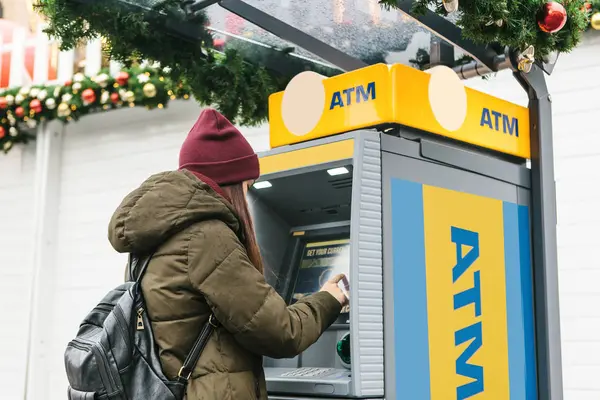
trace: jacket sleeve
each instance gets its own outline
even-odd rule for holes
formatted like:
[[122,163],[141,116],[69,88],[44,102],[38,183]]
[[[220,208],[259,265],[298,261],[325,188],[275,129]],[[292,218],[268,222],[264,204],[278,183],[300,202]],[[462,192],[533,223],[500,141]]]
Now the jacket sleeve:
[[202,235],[191,240],[188,257],[189,275],[192,284],[204,297],[219,321],[235,338],[244,348],[257,354],[274,358],[290,358],[297,355],[313,344],[328,327],[335,321],[341,310],[341,305],[333,296],[326,292],[321,292],[308,296],[290,307],[267,282],[263,276],[251,263],[243,246],[229,228],[225,228],[229,233]]

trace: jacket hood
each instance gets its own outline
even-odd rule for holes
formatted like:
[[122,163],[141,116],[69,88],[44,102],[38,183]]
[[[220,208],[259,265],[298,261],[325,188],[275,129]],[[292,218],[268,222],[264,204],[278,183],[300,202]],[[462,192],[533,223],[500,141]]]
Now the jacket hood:
[[207,184],[203,182],[190,172],[185,170],[158,173],[150,177],[136,189],[126,196],[111,218],[108,230],[108,239],[115,250],[122,253],[129,253],[143,254],[153,250],[173,235],[191,225],[204,220],[221,220],[239,235],[240,225],[235,213],[230,204]]

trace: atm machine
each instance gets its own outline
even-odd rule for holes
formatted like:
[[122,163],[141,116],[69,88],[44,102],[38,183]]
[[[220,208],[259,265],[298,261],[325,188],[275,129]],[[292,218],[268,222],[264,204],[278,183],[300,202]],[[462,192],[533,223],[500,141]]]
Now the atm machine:
[[[370,215],[364,215],[362,227],[356,224],[360,219],[352,217],[360,212],[352,205],[360,203],[360,190],[355,183],[356,175],[364,166],[355,164],[355,149],[363,139],[350,133],[326,140],[315,148],[314,144],[293,146],[299,153],[297,158],[290,158],[289,148],[281,152],[275,150],[261,156],[261,170],[272,165],[274,170],[264,173],[249,194],[259,244],[264,259],[267,279],[290,305],[305,295],[317,292],[331,274],[343,273],[350,279],[351,305],[343,310],[338,319],[315,344],[293,359],[265,359],[265,372],[271,399],[287,399],[291,395],[353,397],[358,393],[357,384],[370,382],[352,378],[361,372],[353,368],[352,358],[362,356],[357,353],[349,353],[353,334],[364,336],[362,353],[372,358],[372,367],[365,362],[363,368],[372,368],[371,376],[379,381],[381,391],[383,380],[383,347],[381,195],[375,192],[370,206],[363,198],[366,207],[371,207]],[[311,161],[319,153],[330,159],[316,165]],[[380,191],[379,182],[373,181],[373,192]],[[353,322],[363,320],[363,332],[358,333],[359,325]],[[355,290],[359,284],[367,291],[364,295]],[[364,248],[359,256],[360,245]]]
[[[330,78],[319,77],[309,71],[296,76],[285,91],[270,96],[271,150],[260,155],[261,176],[249,192],[259,245],[265,261],[267,279],[289,304],[318,290],[331,273],[346,273],[350,283],[350,305],[314,345],[293,359],[265,359],[264,365],[270,400],[358,398],[367,399],[469,399],[480,395],[495,399],[542,399],[539,378],[539,322],[533,299],[535,280],[532,264],[532,174],[525,161],[531,157],[530,110],[463,86],[455,72],[444,66],[425,73],[406,66],[378,64]],[[308,106],[302,119],[290,115],[286,105],[314,100],[322,114],[315,117]],[[451,109],[440,108],[441,100]]]

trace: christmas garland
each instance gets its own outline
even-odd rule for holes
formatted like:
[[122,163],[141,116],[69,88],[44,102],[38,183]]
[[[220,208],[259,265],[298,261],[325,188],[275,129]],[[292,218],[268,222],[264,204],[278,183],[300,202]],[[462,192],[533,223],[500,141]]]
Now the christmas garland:
[[[580,42],[582,34],[590,25],[590,10],[594,3],[598,6],[599,1],[573,0],[552,1],[544,0],[524,0],[520,1],[502,0],[416,0],[412,11],[420,16],[431,7],[439,14],[445,16],[456,13],[458,17],[456,22],[462,29],[462,35],[476,43],[483,44],[496,43],[520,51],[533,47],[536,60],[541,60],[554,52],[569,52]],[[378,0],[385,8],[397,8],[397,0]]]
[[125,107],[143,106],[149,109],[166,107],[169,101],[175,99],[189,99],[191,94],[189,86],[184,81],[172,81],[163,69],[151,66],[141,67],[125,68],[115,77],[110,76],[106,70],[94,77],[89,77],[79,73],[63,85],[40,85],[9,89],[0,93],[0,149],[7,153],[17,143],[25,143],[34,138],[32,131],[42,121],[60,120],[66,123],[93,112],[110,110]]

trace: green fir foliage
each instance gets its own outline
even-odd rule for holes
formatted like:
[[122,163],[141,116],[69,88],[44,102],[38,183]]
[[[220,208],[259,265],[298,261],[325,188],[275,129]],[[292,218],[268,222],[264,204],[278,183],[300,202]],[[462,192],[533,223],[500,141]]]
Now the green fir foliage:
[[[565,7],[567,14],[567,21],[565,26],[558,32],[552,34],[542,31],[538,25],[538,13],[547,0],[459,0],[459,7],[457,25],[461,27],[463,36],[479,44],[496,43],[518,50],[523,50],[532,44],[535,49],[535,55],[538,60],[555,51],[562,52],[570,52],[581,40],[582,32],[586,30],[589,24],[589,16],[585,9],[586,0],[567,0],[557,1]],[[447,15],[442,0],[416,0],[413,11],[416,14],[422,14],[431,8],[443,16]],[[388,8],[395,8],[397,4],[396,0],[379,0],[380,4]],[[496,21],[502,21],[501,26],[496,25]]]

